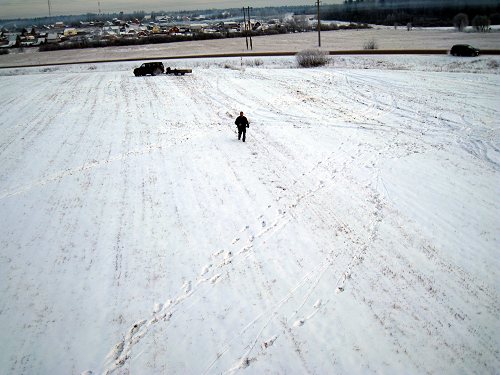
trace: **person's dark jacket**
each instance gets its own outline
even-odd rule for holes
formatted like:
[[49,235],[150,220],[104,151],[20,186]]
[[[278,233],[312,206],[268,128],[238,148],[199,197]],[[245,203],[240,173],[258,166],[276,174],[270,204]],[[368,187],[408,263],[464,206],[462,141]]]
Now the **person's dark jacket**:
[[249,128],[249,123],[246,117],[244,116],[238,116],[236,120],[235,119],[235,124],[239,127],[243,127],[243,129],[246,125],[246,128]]

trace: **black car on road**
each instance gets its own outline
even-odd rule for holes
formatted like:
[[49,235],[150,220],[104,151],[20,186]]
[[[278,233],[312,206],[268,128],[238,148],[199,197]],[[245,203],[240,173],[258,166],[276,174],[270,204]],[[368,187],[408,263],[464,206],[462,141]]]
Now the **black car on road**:
[[478,56],[480,52],[480,49],[478,49],[466,44],[459,44],[453,46],[450,51],[450,54],[454,56]]
[[147,63],[144,63],[139,67],[135,69],[134,68],[134,72],[135,76],[143,76],[149,74],[154,76],[165,73],[164,72],[164,66],[162,62],[151,62]]

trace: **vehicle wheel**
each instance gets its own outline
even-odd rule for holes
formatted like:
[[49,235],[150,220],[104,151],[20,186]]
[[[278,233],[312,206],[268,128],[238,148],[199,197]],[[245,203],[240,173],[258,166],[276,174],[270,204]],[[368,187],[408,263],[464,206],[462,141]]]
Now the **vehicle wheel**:
[[158,68],[154,70],[152,74],[153,76],[160,75],[161,73],[161,69]]

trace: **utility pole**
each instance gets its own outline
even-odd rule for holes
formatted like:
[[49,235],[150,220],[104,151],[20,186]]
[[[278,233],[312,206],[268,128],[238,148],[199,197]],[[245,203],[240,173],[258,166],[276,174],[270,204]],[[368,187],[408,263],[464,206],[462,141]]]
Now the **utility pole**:
[[51,9],[51,5],[50,0],[48,0],[49,17],[49,23],[52,24]]
[[100,0],[98,0],[98,6],[99,16],[99,20],[102,21],[101,9]]
[[[250,49],[254,50],[253,49],[251,34],[251,28],[250,13],[251,7],[246,7],[248,8],[242,8],[243,13],[244,17],[244,29],[246,41],[247,51],[249,46],[249,41],[250,43]],[[247,21],[247,17],[248,15],[248,19]]]
[[320,31],[321,29],[320,12],[320,0],[317,0],[316,2],[317,6],[317,10],[318,16],[317,14],[318,22],[318,26],[317,24],[318,30],[318,46],[321,47],[321,35]]
[[244,19],[243,27],[244,29],[243,28],[245,35],[246,43],[247,51],[248,49],[248,39],[246,31],[246,13],[245,8],[242,8]]

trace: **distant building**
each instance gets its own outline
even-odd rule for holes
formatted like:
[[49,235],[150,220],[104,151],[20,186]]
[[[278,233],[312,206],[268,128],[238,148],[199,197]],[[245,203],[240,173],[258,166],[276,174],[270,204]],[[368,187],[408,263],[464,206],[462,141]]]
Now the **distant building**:
[[37,34],[36,29],[34,28],[24,28],[21,33],[24,37],[31,36],[36,36]]
[[58,43],[62,40],[61,39],[58,33],[48,33],[47,36],[46,43]]
[[0,46],[3,48],[17,47],[21,45],[21,35],[18,33],[4,33],[3,36],[3,44]]
[[168,32],[170,34],[178,34],[180,33],[180,29],[176,26],[175,26],[171,28],[170,28]]
[[64,36],[68,37],[72,36],[77,35],[77,31],[76,28],[66,28],[64,31]]

